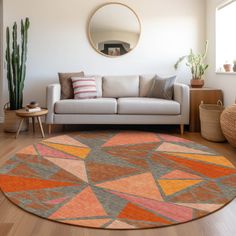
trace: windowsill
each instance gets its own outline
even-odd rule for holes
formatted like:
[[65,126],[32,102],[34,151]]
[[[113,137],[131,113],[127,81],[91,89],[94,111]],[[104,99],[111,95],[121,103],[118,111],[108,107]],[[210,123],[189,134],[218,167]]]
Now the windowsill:
[[236,75],[236,72],[222,72],[216,71],[216,74],[223,75]]

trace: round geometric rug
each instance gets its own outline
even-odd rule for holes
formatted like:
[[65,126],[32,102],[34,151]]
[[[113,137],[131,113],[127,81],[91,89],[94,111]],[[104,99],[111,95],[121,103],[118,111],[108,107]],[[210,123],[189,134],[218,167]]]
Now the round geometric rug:
[[184,139],[168,135],[151,132],[133,131],[124,131],[90,132],[79,132],[75,137],[66,135],[50,138],[39,143],[25,148],[17,153],[0,170],[0,186],[4,194],[14,203],[26,211],[47,219],[74,225],[97,228],[116,229],[140,229],[167,226],[190,221],[207,215],[221,208],[236,196],[236,170],[232,163],[222,156],[217,154],[208,148]]

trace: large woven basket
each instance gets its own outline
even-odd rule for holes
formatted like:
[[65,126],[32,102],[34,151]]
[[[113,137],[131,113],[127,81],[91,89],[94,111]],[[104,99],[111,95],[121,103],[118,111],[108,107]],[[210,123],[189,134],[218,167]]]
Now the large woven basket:
[[[11,110],[7,107],[7,103],[4,107],[4,113],[5,117],[4,126],[4,131],[7,132],[12,133],[16,133],[18,129],[21,119],[21,118],[16,115],[16,111],[15,110]],[[25,119],[22,126],[21,131],[27,131],[28,129],[28,121],[29,120]]]
[[220,122],[220,118],[222,113],[224,109],[223,103],[219,100],[217,104],[204,104],[202,103],[199,107],[201,126],[201,133],[202,137],[210,141],[217,142],[223,142],[226,140],[222,132]]
[[236,147],[236,104],[225,109],[221,116],[221,124],[222,130],[226,138],[230,144],[234,147]]

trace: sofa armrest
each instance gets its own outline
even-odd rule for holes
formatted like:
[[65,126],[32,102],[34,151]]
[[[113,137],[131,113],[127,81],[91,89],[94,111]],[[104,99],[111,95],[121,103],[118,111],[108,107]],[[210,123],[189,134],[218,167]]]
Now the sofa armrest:
[[52,85],[48,85],[47,88],[46,94],[47,104],[48,113],[46,119],[46,123],[49,124],[53,124],[54,118],[54,107],[56,102],[60,100],[61,96],[61,85],[59,84],[50,84]]
[[180,103],[181,107],[181,114],[182,118],[181,121],[182,124],[189,124],[190,106],[190,97],[189,86],[188,86],[184,84],[180,84],[176,83],[174,86],[174,100]]

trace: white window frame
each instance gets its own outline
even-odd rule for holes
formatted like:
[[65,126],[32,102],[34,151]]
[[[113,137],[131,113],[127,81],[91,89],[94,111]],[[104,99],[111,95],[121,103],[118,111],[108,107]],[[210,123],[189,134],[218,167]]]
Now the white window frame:
[[[226,1],[225,1],[216,8],[215,23],[216,24],[215,27],[215,44],[216,42],[215,49],[215,55],[216,55],[215,59],[216,67],[215,69],[217,74],[224,74],[235,75],[236,73],[236,72],[225,72],[223,68],[222,70],[223,65],[221,65],[221,67],[219,67],[218,60],[218,47],[217,49],[218,45],[217,42],[218,38],[217,40],[218,34],[218,11],[226,7],[234,2],[236,2],[236,0],[228,0]],[[236,55],[235,56],[236,58]]]

